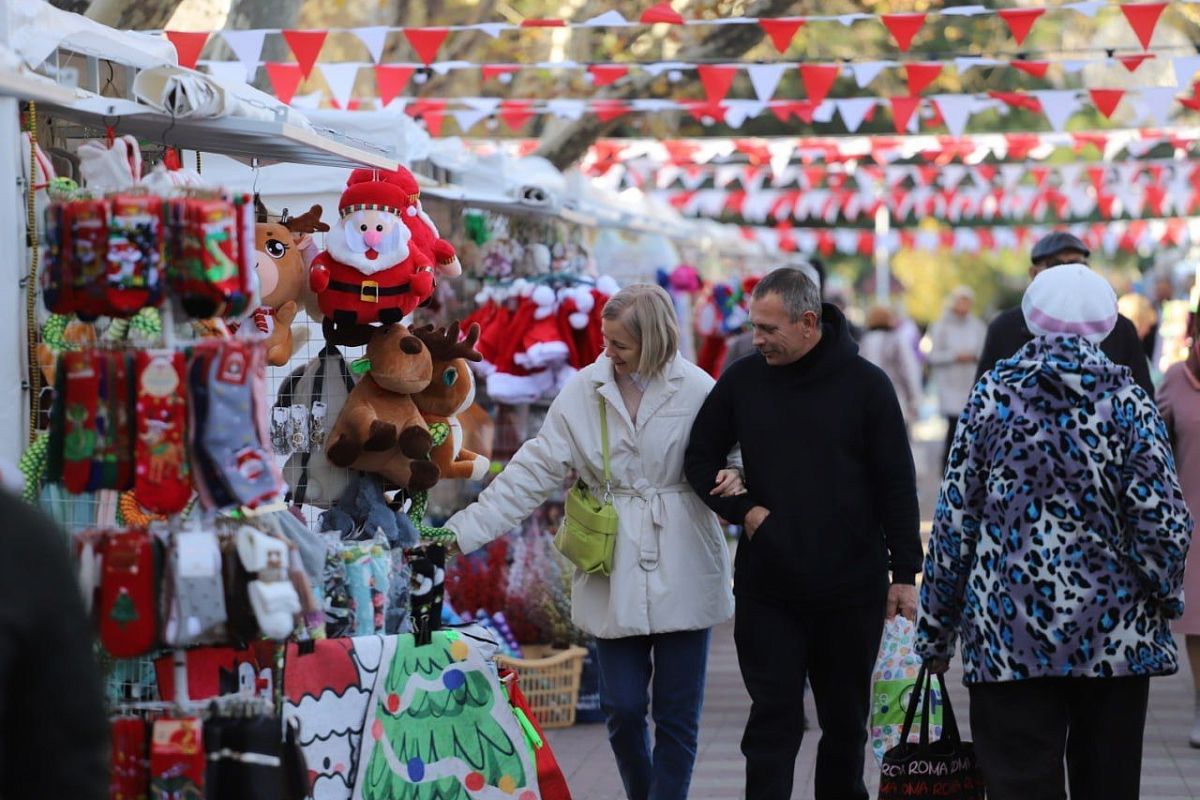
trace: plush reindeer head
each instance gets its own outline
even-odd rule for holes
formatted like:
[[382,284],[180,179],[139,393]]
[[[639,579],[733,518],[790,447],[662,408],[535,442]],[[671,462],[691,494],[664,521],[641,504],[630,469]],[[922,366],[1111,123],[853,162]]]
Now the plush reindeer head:
[[464,340],[459,341],[459,324],[456,320],[447,328],[434,329],[432,325],[412,330],[412,334],[424,342],[432,357],[433,376],[430,385],[413,398],[419,409],[425,414],[451,417],[465,410],[474,402],[475,390],[474,379],[466,361],[481,361],[483,356],[474,349],[480,334],[479,324],[472,323]]
[[290,300],[299,300],[306,284],[306,271],[301,252],[309,235],[316,231],[327,231],[329,227],[320,221],[322,210],[319,205],[314,205],[303,216],[272,222],[265,218],[266,208],[257,201],[259,221],[256,225],[256,267],[261,286],[263,305],[278,308]]
[[410,334],[409,329],[401,324],[395,324],[376,331],[367,346],[366,355],[370,363],[370,377],[385,390],[399,394],[415,395],[425,389],[430,383],[433,376],[433,369],[430,351],[420,338]]

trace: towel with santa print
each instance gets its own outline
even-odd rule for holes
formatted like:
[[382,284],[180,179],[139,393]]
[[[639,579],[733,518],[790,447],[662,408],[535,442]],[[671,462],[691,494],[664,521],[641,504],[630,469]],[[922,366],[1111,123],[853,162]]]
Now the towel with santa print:
[[537,771],[525,735],[486,656],[487,640],[455,630],[433,631],[431,644],[419,647],[411,633],[385,638],[381,671],[375,683],[368,708],[354,791],[354,800],[383,800],[400,797],[416,800],[540,800]]

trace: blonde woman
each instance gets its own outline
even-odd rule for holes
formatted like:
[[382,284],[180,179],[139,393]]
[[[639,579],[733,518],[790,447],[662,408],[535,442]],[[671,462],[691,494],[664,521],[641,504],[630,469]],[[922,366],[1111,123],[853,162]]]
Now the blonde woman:
[[[620,521],[611,577],[575,572],[571,614],[576,625],[597,637],[602,697],[611,744],[629,800],[686,800],[697,746],[697,734],[704,687],[709,629],[732,616],[731,567],[719,521],[684,481],[683,461],[692,422],[714,383],[713,379],[678,353],[679,332],[670,295],[656,285],[633,285],[612,296],[602,312],[605,353],[571,379],[554,402],[538,435],[526,442],[476,502],[447,521],[462,552],[472,552],[519,524],[555,491],[573,469],[592,487],[602,487],[601,402],[607,419],[614,501]],[[725,496],[745,493],[738,469],[720,471],[712,493]],[[652,753],[646,710],[655,721],[655,742]]]

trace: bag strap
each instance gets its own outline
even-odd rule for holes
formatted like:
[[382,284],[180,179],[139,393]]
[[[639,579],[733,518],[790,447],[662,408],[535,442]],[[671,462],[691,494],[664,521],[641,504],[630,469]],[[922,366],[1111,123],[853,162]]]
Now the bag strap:
[[600,411],[603,467],[605,482],[605,493],[604,500],[605,504],[612,504],[612,483],[607,421],[606,404],[603,396],[598,396]]
[[908,743],[918,706],[922,704],[922,714],[923,718],[922,729],[922,744],[928,744],[928,675],[925,665],[922,664],[919,670],[912,695],[911,694],[901,734],[900,743]]
[[942,733],[942,739],[948,740],[956,744],[961,743],[961,737],[951,703],[950,696],[947,690],[943,674],[938,674],[937,678],[940,689],[940,695],[943,708]]
[[[330,355],[336,355],[341,366],[344,378],[348,378],[349,373],[341,354],[337,347],[331,344],[326,344],[317,355],[318,363],[313,381],[309,399],[309,408],[323,396],[326,361]],[[312,451],[311,443],[309,449],[301,454],[299,477],[293,495],[293,502],[297,505],[302,505],[306,497],[309,474],[309,463]],[[353,387],[352,380],[348,385],[348,389]]]

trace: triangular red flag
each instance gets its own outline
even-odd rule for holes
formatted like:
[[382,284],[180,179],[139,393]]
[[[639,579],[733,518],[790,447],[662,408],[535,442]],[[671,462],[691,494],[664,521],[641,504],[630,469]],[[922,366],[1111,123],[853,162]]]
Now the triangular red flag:
[[410,102],[405,109],[406,113],[415,118],[423,119],[427,131],[433,136],[439,136],[441,132],[446,116],[447,101],[443,99],[420,99]]
[[1089,166],[1087,169],[1089,180],[1097,193],[1101,192],[1106,182],[1107,168],[1100,166]]
[[308,78],[320,52],[322,46],[328,34],[326,30],[283,30],[282,34],[293,53],[301,69],[303,77]]
[[923,13],[901,13],[899,14],[883,14],[880,18],[884,25],[888,28],[901,52],[908,52],[913,39],[924,23],[927,15]]
[[404,90],[415,71],[414,67],[402,65],[380,64],[374,66],[377,86],[377,91],[381,104],[384,108]]
[[426,66],[431,65],[436,58],[438,51],[449,34],[448,29],[440,28],[406,28],[403,32],[410,45]]
[[532,108],[532,101],[523,99],[511,99],[503,101],[500,105],[499,116],[513,132],[517,132],[527,124],[534,117],[535,112]]
[[725,65],[701,65],[696,68],[707,98],[710,103],[718,103],[726,98],[729,92],[733,81],[739,68]]
[[1124,90],[1118,89],[1089,89],[1089,93],[1096,108],[1107,118],[1111,117],[1124,94]]
[[1157,2],[1153,3],[1123,3],[1120,7],[1131,27],[1137,36],[1144,49],[1148,49],[1158,21],[1167,4],[1166,2]]
[[1036,113],[1041,112],[1042,108],[1041,104],[1037,97],[1022,92],[1000,91],[990,91],[987,95],[1004,102],[1012,108],[1023,109]]
[[741,216],[743,212],[743,207],[747,198],[747,193],[744,191],[732,191],[727,193],[724,205],[724,210],[737,216]]
[[593,113],[603,122],[610,122],[623,116],[629,113],[630,109],[627,103],[621,100],[609,100],[598,100],[593,103],[592,108]]
[[761,19],[757,21],[759,25],[770,39],[780,54],[785,53],[789,48],[793,39],[800,28],[804,26],[807,20],[801,18],[780,18],[778,19]]
[[277,99],[285,105],[290,103],[303,77],[302,69],[298,64],[269,62],[265,65],[268,77]]
[[943,66],[939,61],[930,63],[909,63],[905,64],[907,79],[910,95],[918,95],[934,81],[941,73]]
[[907,129],[912,116],[918,108],[921,98],[916,96],[900,96],[890,98],[895,129],[898,134],[903,134]]
[[1011,67],[1039,79],[1044,78],[1048,70],[1049,62],[1041,61],[1034,61],[1019,60],[1010,62]]
[[514,74],[519,71],[520,67],[511,65],[481,65],[482,80],[486,81],[505,76]]
[[1045,9],[1041,8],[1017,9],[1002,9],[997,12],[1007,25],[1017,44],[1021,46],[1035,21],[1044,13]]
[[832,87],[840,75],[842,70],[841,64],[801,64],[799,69],[809,101],[819,105],[828,95]]
[[726,111],[725,106],[718,102],[690,100],[681,101],[681,106],[695,119],[705,125],[706,118],[715,124],[724,122]]
[[1181,105],[1190,110],[1196,111],[1200,111],[1200,97],[1179,97],[1178,99]]
[[650,24],[661,23],[677,25],[684,25],[684,20],[681,14],[673,10],[669,2],[661,2],[644,11],[640,18],[641,24]]
[[165,37],[175,46],[179,65],[188,69],[195,69],[200,55],[209,38],[209,32],[189,32],[164,30]]
[[1141,55],[1118,57],[1117,60],[1125,67],[1128,72],[1133,73],[1147,60],[1156,58],[1153,54],[1139,54]]
[[628,74],[629,68],[623,65],[592,65],[588,67],[588,72],[592,79],[595,86],[600,87],[611,85]]

